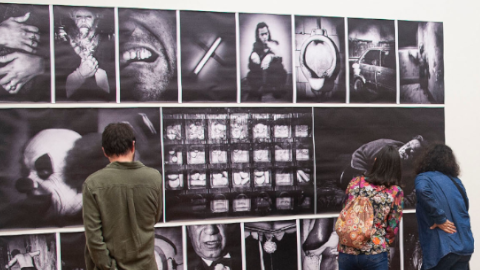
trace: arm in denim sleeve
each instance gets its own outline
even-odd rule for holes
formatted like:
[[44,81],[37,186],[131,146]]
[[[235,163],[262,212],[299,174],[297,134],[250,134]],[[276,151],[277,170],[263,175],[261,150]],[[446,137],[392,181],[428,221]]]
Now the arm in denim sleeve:
[[[415,186],[417,199],[417,203],[421,206],[426,213],[428,217],[432,219],[434,223],[438,224],[442,224],[446,222],[447,218],[444,211],[440,206],[440,205],[436,200],[432,190],[430,187],[429,182],[425,176],[420,175],[415,178]],[[431,226],[434,224],[428,224]]]
[[386,234],[385,238],[390,247],[392,245],[398,232],[399,228],[399,224],[401,220],[403,214],[404,202],[404,193],[402,189],[398,188],[393,195],[394,197],[394,201],[393,206],[389,213],[387,217],[387,221]]

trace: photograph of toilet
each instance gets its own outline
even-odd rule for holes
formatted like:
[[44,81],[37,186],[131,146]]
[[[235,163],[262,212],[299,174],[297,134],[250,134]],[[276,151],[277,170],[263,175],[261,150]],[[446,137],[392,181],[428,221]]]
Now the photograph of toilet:
[[396,103],[396,64],[395,41],[395,25],[393,20],[368,19],[348,18],[348,42],[349,62],[348,66],[350,83],[350,103]]
[[323,17],[295,16],[295,58],[296,80],[297,102],[316,102],[345,103],[346,90],[345,77],[345,27],[344,18],[336,17]]
[[443,44],[443,23],[437,22],[398,21],[398,37],[400,77],[400,103],[431,104],[444,104],[444,77]]

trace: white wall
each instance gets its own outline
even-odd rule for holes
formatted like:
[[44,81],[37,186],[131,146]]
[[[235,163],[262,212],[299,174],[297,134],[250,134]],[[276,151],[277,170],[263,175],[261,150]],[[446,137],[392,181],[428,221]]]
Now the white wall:
[[[78,4],[91,6],[126,7],[146,7],[150,8],[242,12],[337,16],[347,17],[431,21],[444,21],[445,63],[445,85],[446,141],[455,151],[462,170],[461,177],[467,189],[470,200],[470,210],[474,235],[480,243],[480,215],[475,215],[476,210],[480,208],[480,196],[476,195],[476,190],[480,190],[480,181],[476,179],[479,175],[480,147],[480,119],[480,80],[480,61],[477,53],[480,49],[480,22],[478,18],[480,11],[480,2],[473,0],[405,0],[399,1],[377,0],[367,0],[363,1],[355,0],[320,1],[302,0],[289,1],[227,0],[134,0],[105,0],[101,1],[95,0],[70,1],[54,0],[31,0],[18,3],[58,4]],[[473,257],[471,268],[476,270],[480,265],[480,256],[478,252]],[[1,104],[3,108],[9,105]]]

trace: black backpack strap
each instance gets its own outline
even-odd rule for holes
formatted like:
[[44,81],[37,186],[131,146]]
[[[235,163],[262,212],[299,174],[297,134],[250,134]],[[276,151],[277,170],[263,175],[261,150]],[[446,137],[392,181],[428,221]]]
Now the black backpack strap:
[[450,176],[448,176],[450,179],[455,185],[459,191],[462,196],[464,200],[464,202],[466,206],[467,212],[469,209],[469,205],[466,194],[465,193],[461,188],[457,182]]

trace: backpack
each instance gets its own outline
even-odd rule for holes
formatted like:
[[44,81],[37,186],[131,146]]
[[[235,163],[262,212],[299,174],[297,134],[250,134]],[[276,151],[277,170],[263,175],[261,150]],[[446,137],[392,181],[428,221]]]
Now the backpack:
[[[376,228],[373,226],[374,214],[373,207],[369,197],[365,197],[358,194],[355,199],[351,201],[342,209],[335,225],[335,229],[339,237],[339,242],[340,244],[360,249],[365,246],[371,237],[376,232]],[[361,189],[362,178],[359,184]]]

